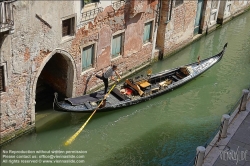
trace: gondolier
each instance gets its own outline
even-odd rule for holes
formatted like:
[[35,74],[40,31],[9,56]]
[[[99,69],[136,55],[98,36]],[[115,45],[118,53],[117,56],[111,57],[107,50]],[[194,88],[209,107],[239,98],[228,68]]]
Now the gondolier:
[[105,73],[104,72],[102,76],[98,75],[96,75],[96,77],[102,80],[103,80],[105,88],[104,89],[104,94],[108,93],[107,92],[108,86],[108,79],[110,76],[111,80],[116,81],[114,77],[113,76],[115,73],[117,77],[119,77],[120,80],[121,78],[121,77],[117,71],[115,70],[117,70],[117,66],[115,65],[111,66],[113,67],[109,67],[109,68]]

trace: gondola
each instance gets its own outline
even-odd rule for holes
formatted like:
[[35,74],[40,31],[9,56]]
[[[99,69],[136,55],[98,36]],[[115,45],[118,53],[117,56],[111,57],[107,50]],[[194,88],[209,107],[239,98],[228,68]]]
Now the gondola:
[[[160,72],[156,74],[150,75],[149,73],[146,77],[141,76],[130,79],[126,79],[122,85],[118,85],[114,88],[106,99],[105,104],[100,108],[96,111],[98,112],[108,111],[123,107],[134,105],[144,101],[146,101],[165,93],[171,91],[180,86],[184,84],[198,76],[207,70],[222,59],[224,53],[227,46],[226,42],[222,51],[216,55],[206,59],[183,66]],[[98,91],[93,93],[73,98],[66,98],[62,101],[58,101],[58,95],[56,92],[53,105],[54,110],[58,111],[69,112],[92,112],[96,109],[98,105],[102,100],[104,96],[102,95],[103,91]]]

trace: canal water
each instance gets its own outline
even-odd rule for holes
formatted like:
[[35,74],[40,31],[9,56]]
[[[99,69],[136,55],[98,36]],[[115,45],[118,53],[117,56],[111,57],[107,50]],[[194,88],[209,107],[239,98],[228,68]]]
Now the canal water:
[[[53,111],[51,102],[46,102],[37,108],[36,123],[36,132],[21,137],[2,147],[2,150],[47,151],[59,150],[63,152],[68,151],[81,151],[84,156],[84,163],[80,164],[58,164],[68,166],[88,165],[95,166],[120,166],[143,165],[184,166],[188,165],[195,155],[196,147],[204,144],[215,132],[220,122],[221,116],[231,110],[242,94],[242,89],[250,87],[250,33],[249,29],[250,25],[250,11],[236,18],[215,31],[211,33],[172,56],[156,63],[144,70],[139,74],[145,74],[150,67],[154,73],[167,69],[190,63],[196,61],[199,55],[201,59],[209,57],[221,51],[225,43],[228,42],[228,47],[221,61],[200,76],[181,87],[171,92],[146,102],[137,105],[114,111],[103,113],[96,113],[85,128],[71,145],[64,147],[64,142],[78,130],[91,114],[62,113]],[[19,164],[17,165],[54,165],[52,164]],[[13,164],[3,164],[3,166]],[[54,161],[57,159],[50,159]]]

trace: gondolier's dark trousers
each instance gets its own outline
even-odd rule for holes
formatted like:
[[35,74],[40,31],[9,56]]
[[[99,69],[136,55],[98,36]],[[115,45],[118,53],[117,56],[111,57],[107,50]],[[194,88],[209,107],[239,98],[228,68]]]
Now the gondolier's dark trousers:
[[96,77],[102,80],[103,80],[105,88],[104,90],[104,94],[108,93],[107,92],[108,86],[108,78],[105,78],[104,75],[104,73],[102,76],[98,75],[96,75]]

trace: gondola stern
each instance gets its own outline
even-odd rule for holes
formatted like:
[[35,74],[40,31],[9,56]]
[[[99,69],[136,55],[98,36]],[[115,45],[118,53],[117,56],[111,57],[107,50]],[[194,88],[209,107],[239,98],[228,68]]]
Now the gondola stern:
[[227,47],[228,43],[228,42],[224,45],[223,49],[225,49]]
[[219,58],[218,61],[220,61],[224,55],[226,49],[228,45],[228,41],[224,46],[222,51],[218,54],[217,53],[217,57],[219,54]]
[[222,54],[219,60],[221,60],[223,56],[228,45],[228,41],[224,46],[223,49]]

